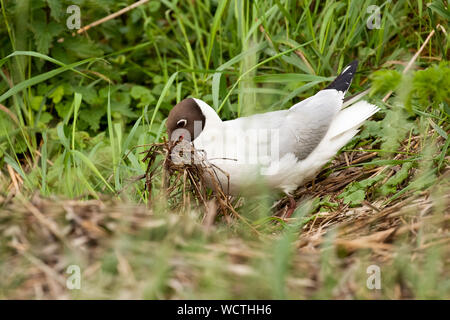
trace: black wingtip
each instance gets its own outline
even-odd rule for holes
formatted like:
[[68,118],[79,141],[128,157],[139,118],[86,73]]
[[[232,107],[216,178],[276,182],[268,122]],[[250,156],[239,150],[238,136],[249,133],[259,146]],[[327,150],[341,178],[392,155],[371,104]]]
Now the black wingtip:
[[353,78],[356,72],[358,64],[358,60],[354,60],[344,68],[340,75],[338,75],[334,81],[327,87],[324,89],[334,89],[339,91],[346,92],[350,86]]

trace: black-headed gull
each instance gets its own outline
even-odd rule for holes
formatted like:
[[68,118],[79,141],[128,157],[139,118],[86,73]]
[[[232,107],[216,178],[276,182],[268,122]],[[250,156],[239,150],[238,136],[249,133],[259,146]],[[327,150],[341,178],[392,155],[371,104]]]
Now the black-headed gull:
[[[215,169],[218,179],[226,193],[235,194],[251,189],[255,183],[265,183],[268,187],[281,190],[289,196],[298,187],[313,179],[322,167],[345,145],[355,136],[363,122],[379,110],[378,107],[365,101],[359,101],[348,107],[343,109],[344,96],[350,85],[357,68],[358,62],[353,60],[327,88],[285,110],[264,113],[227,121],[222,121],[214,109],[202,100],[193,98],[184,99],[171,110],[166,123],[167,131],[171,141],[182,138],[193,143],[196,149],[203,150],[209,163],[213,164],[222,170]],[[212,177],[205,177],[207,181]]]

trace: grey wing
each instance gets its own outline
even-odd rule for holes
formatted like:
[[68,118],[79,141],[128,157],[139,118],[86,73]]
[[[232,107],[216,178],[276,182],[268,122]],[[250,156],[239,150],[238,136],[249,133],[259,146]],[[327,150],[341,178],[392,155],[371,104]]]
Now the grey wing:
[[298,103],[289,109],[284,126],[282,127],[280,145],[280,155],[291,152],[295,154],[298,159],[305,159],[311,153],[324,137],[328,130],[332,121],[342,106],[344,94],[333,89],[329,89],[320,91],[315,95]]
[[[271,152],[270,157],[273,159],[278,159],[289,153],[293,153],[300,160],[306,158],[322,140],[335,116],[342,107],[344,93],[333,89],[329,89],[320,91],[315,95],[298,103],[287,110],[276,111],[244,117],[233,120],[223,122],[224,128],[233,132],[243,131],[255,129],[266,132],[262,135],[263,139],[258,138],[258,152],[260,156],[267,152]],[[278,150],[278,154],[273,154],[271,150]],[[275,139],[278,143],[278,146],[274,148]]]

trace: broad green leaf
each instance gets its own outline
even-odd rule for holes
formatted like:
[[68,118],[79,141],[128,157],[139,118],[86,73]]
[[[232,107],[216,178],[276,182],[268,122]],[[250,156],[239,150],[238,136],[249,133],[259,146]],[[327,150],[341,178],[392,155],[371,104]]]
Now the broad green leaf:
[[32,28],[34,35],[36,46],[38,51],[44,54],[47,54],[54,38],[61,33],[64,29],[62,24],[52,21],[47,24],[44,18],[40,20],[36,21],[32,24]]
[[61,85],[60,84],[49,96],[51,99],[52,97],[53,103],[57,104],[58,103],[59,103],[64,95],[64,87]]

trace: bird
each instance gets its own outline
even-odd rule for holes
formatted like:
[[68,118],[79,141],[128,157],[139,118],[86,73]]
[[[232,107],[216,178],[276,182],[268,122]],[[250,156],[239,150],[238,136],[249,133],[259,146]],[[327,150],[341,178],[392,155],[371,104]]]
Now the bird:
[[208,175],[205,179],[211,187],[213,179],[217,179],[227,195],[238,195],[254,189],[257,184],[264,184],[270,189],[282,191],[289,197],[288,217],[294,211],[296,204],[292,193],[299,187],[314,179],[324,165],[330,161],[358,132],[361,125],[379,110],[377,106],[363,100],[358,101],[343,109],[344,97],[350,86],[357,69],[358,61],[354,60],[344,68],[331,84],[314,95],[295,104],[288,109],[257,114],[226,121],[222,121],[216,111],[204,101],[196,98],[187,98],[181,101],[172,108],[166,121],[166,128],[170,142],[183,141],[188,143],[204,153],[207,160],[214,167],[215,177]]

